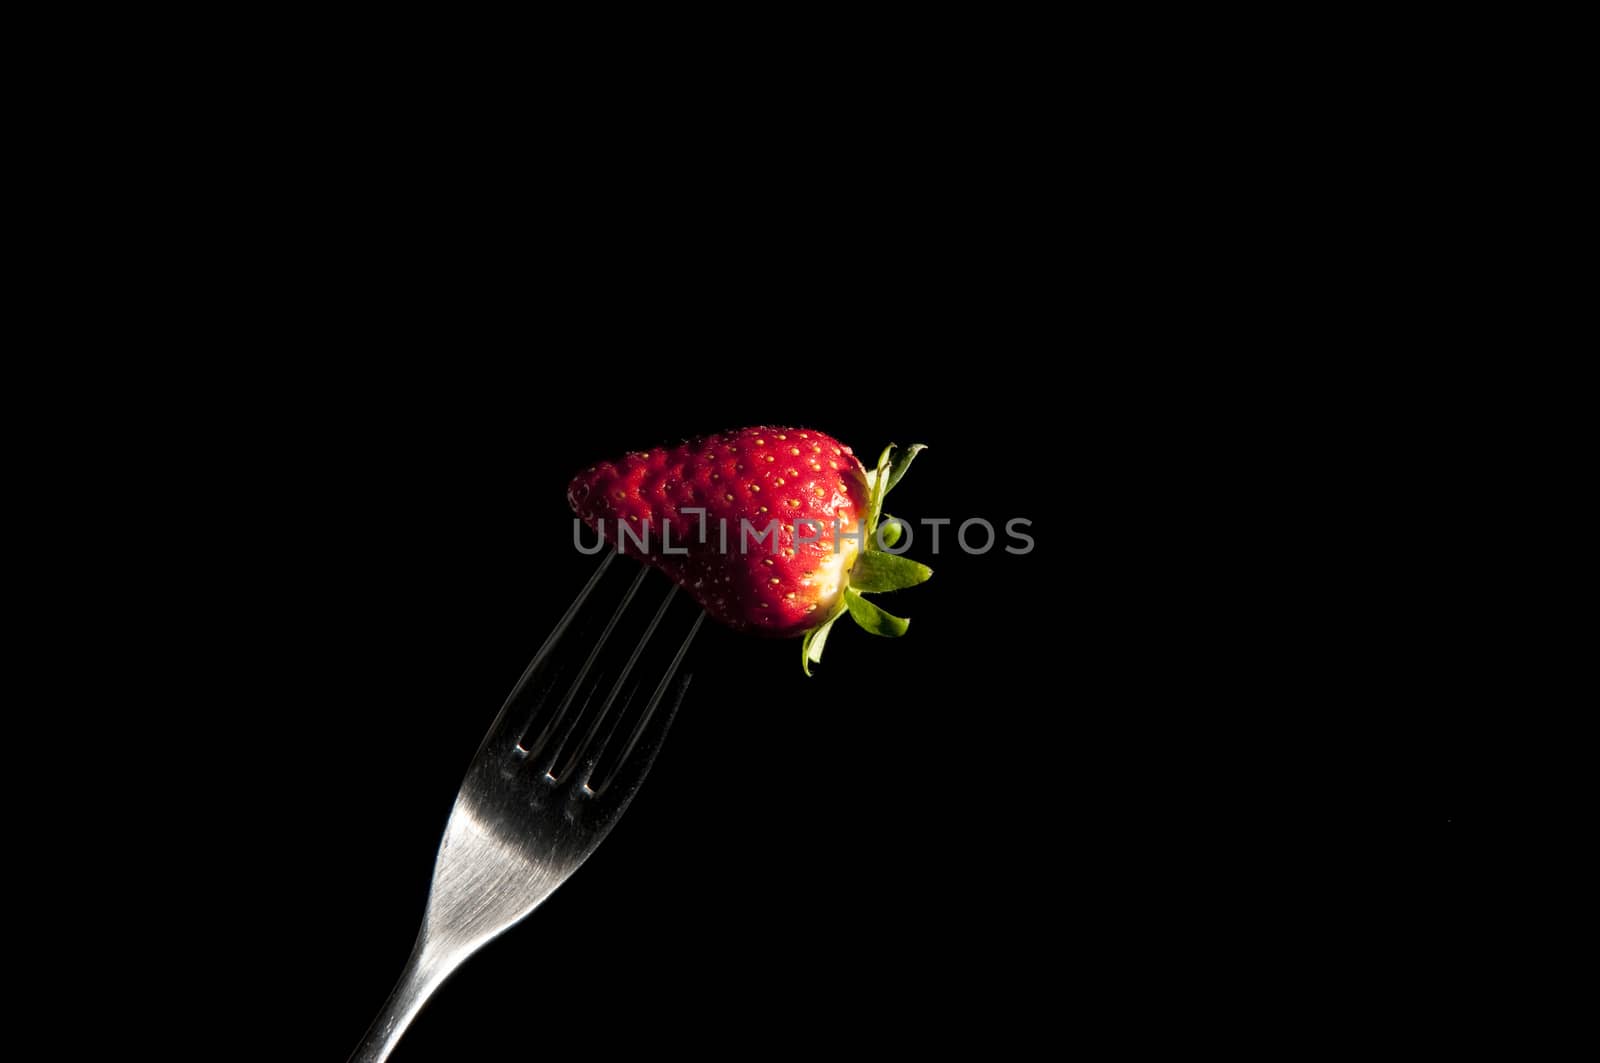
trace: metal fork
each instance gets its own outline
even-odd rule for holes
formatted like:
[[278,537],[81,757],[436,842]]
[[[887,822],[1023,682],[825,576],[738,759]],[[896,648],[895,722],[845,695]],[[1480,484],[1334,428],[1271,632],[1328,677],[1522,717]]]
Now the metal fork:
[[[674,651],[669,640],[654,639],[673,606],[677,588],[668,591],[625,654],[606,654],[607,644],[626,646],[631,606],[652,571],[642,566],[609,615],[596,591],[617,555],[609,552],[519,679],[468,768],[440,845],[422,927],[400,980],[351,1059],[351,1063],[381,1063],[391,1052],[431,994],[472,954],[528,915],[584,862],[624,812],[652,763],[691,678],[673,681],[706,614],[698,610]],[[583,630],[599,629],[584,653]],[[654,678],[647,702],[639,699]]]

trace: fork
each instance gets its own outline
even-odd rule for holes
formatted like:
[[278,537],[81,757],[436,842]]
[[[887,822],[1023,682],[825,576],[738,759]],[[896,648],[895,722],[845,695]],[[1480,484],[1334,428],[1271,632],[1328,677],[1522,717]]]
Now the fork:
[[[609,615],[596,591],[617,555],[609,551],[513,688],[469,766],[443,836],[418,939],[397,984],[349,1063],[383,1063],[433,992],[471,955],[531,913],[592,854],[625,810],[652,763],[691,678],[673,681],[706,614],[698,610],[678,644],[655,639],[675,601],[677,586],[671,588],[642,627],[625,657],[606,648],[629,645],[624,635],[643,620],[629,610],[652,571],[642,565]],[[599,628],[585,654],[583,632]],[[656,680],[642,705],[638,701],[652,677]]]

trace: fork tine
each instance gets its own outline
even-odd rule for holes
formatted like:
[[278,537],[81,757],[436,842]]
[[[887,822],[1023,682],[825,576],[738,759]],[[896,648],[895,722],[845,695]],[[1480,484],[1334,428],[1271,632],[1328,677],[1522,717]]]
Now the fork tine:
[[[668,711],[658,714],[658,709],[706,615],[703,610],[698,613],[623,746],[596,785],[592,782],[618,728],[614,725],[605,742],[595,753],[582,784],[582,790],[586,795],[598,797],[605,794],[628,769],[642,738],[654,719],[659,715],[662,724],[655,732],[658,737],[668,727],[686,691],[691,676],[686,675],[680,684]],[[634,776],[641,779],[654,756],[654,748],[646,748],[637,759],[639,766]]]
[[575,619],[617,557],[615,550],[607,553],[540,647],[517,681],[488,730],[479,750],[479,756],[492,747],[516,744],[526,729],[533,711],[543,701],[542,696],[529,705],[522,705],[524,692],[533,677],[541,672]]
[[535,655],[508,697],[507,704],[515,700],[532,674],[544,663],[581,608],[618,555],[613,550],[606,555]]
[[613,683],[606,697],[579,741],[568,753],[567,748],[579,728],[583,713],[579,716],[549,759],[548,772],[557,780],[565,780],[590,747],[643,652],[675,599],[679,587],[673,585],[667,592],[645,630],[640,636]]
[[531,716],[518,738],[517,748],[527,755],[536,755],[559,730],[578,692],[584,688],[588,676],[621,618],[651,571],[641,565],[638,572],[600,634],[595,640],[580,669],[568,685],[560,704],[532,743],[527,742],[527,734],[533,727],[535,717]]

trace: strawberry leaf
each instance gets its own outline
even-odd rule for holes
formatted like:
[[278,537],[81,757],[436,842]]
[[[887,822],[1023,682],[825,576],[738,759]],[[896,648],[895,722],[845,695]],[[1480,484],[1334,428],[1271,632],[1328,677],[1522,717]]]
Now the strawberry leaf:
[[864,530],[867,542],[872,544],[877,528],[891,468],[891,459],[896,444],[890,443],[879,456],[877,467],[870,477],[871,490],[866,513]]
[[845,606],[842,601],[824,622],[808,631],[802,639],[802,667],[805,674],[810,677],[810,664],[819,663],[830,629],[834,623],[845,610]]
[[902,537],[903,533],[902,522],[886,513],[881,515],[880,522],[882,529],[882,537],[883,545],[888,548],[894,547]]
[[882,480],[882,470],[891,466],[891,461],[892,455],[897,445],[893,443],[889,443],[881,453],[875,467],[879,474],[879,480]]
[[884,490],[885,496],[898,483],[908,470],[917,454],[928,447],[924,444],[915,444],[901,452],[894,458]]
[[857,624],[870,633],[886,637],[898,637],[904,635],[908,628],[909,621],[888,613],[863,597],[852,588],[845,587],[843,596],[850,615]]
[[931,577],[933,571],[927,566],[904,557],[877,551],[866,551],[857,558],[849,578],[850,586],[862,593],[884,592],[902,589],[920,584]]

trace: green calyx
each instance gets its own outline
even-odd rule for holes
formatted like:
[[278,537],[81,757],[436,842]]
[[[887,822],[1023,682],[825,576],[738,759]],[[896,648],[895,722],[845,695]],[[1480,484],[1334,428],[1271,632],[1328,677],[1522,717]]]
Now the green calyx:
[[903,477],[918,453],[927,448],[920,444],[902,449],[891,443],[881,454],[876,467],[866,473],[870,494],[864,521],[863,547],[852,567],[839,601],[823,622],[806,633],[802,641],[802,668],[809,677],[811,665],[819,662],[830,630],[836,620],[847,612],[858,625],[871,634],[896,638],[906,633],[910,621],[888,613],[862,595],[904,589],[926,581],[933,573],[927,566],[887,551],[902,539],[902,522],[883,513],[883,499]]

